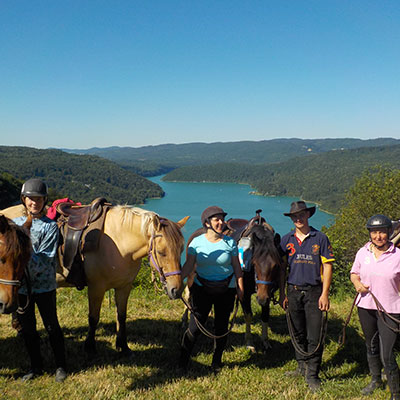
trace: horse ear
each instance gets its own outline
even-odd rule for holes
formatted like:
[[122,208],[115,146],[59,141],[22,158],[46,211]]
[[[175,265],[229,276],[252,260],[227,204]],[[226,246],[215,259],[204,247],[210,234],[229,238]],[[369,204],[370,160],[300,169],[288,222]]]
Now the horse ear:
[[178,224],[180,228],[184,228],[183,227],[186,223],[190,217],[191,216],[187,216],[185,217],[176,223]]
[[0,215],[0,233],[4,234],[7,230],[8,228],[8,223],[7,219],[4,215]]

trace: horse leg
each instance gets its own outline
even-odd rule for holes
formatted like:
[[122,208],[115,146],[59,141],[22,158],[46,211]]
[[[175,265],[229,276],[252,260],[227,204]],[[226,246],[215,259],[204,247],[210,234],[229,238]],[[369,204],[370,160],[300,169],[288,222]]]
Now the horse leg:
[[270,306],[270,300],[268,300],[266,304],[267,305],[262,306],[261,318],[262,322],[262,332],[261,337],[264,348],[264,351],[269,351],[272,347],[271,343],[269,342],[268,331],[269,324]]
[[[188,327],[189,315],[189,311],[187,307],[185,305],[185,309],[181,319],[181,326],[183,331],[187,331],[186,330]],[[182,295],[182,297],[189,305],[191,301],[190,298],[190,292],[188,286],[186,286]]]
[[115,289],[115,299],[117,310],[117,330],[116,345],[116,349],[124,354],[129,354],[131,351],[127,344],[126,326],[127,304],[128,299],[132,286],[131,281],[130,283],[121,288]]
[[252,319],[252,315],[251,313],[245,314],[247,313],[244,314],[246,326],[245,336],[245,340],[246,348],[252,352],[255,352],[255,347],[252,339],[251,326]]
[[99,321],[100,311],[101,305],[104,297],[105,291],[104,289],[100,290],[97,287],[96,291],[91,285],[88,289],[89,309],[89,314],[88,318],[89,328],[87,337],[85,341],[84,347],[85,351],[88,355],[92,355],[96,354],[95,332]]

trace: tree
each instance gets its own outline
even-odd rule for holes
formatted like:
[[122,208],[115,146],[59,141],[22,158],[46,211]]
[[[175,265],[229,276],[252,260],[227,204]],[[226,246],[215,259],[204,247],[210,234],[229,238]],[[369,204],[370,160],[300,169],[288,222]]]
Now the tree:
[[336,260],[334,272],[334,287],[342,289],[350,288],[349,272],[356,253],[369,239],[366,223],[371,216],[377,214],[383,214],[394,220],[400,219],[400,170],[396,169],[385,168],[381,166],[376,166],[369,171],[364,173],[355,183],[346,196],[345,204],[339,212],[334,224],[325,231],[328,236],[333,247]]

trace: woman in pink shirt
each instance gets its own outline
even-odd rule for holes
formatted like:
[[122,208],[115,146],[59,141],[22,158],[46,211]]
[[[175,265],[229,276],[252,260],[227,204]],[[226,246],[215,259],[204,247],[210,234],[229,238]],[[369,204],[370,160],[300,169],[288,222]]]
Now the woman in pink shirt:
[[370,293],[373,293],[387,312],[396,319],[400,319],[400,250],[393,245],[389,240],[392,230],[392,224],[390,219],[384,215],[378,214],[369,219],[366,226],[370,235],[370,241],[357,252],[351,271],[351,280],[356,290],[359,294],[357,301],[358,311],[360,322],[366,340],[368,366],[373,380],[361,391],[365,395],[371,394],[374,390],[382,385],[381,375],[382,363],[385,369],[388,383],[393,400],[400,399],[399,369],[395,359],[394,350],[399,325],[387,316],[382,314],[384,321],[378,316],[377,307]]

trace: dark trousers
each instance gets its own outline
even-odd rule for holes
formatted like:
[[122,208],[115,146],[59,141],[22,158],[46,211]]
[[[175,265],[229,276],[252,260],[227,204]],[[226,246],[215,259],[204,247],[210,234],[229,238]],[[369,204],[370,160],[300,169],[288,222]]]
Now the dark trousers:
[[[320,338],[322,319],[322,312],[317,305],[322,292],[322,286],[310,286],[305,290],[296,289],[293,285],[288,285],[288,290],[287,294],[288,300],[288,308],[293,327],[295,339],[301,349],[305,352],[309,353],[315,350],[318,345]],[[307,369],[307,377],[312,378],[318,377],[322,359],[323,345],[322,342],[319,348],[312,356],[306,357],[295,351],[296,359],[300,364],[306,363]]]
[[[222,335],[227,332],[228,328],[230,314],[233,310],[235,297],[236,293],[236,289],[232,288],[228,289],[226,293],[212,295],[206,293],[204,288],[194,283],[190,289],[191,295],[191,304],[193,312],[200,323],[204,325],[207,319],[213,305],[215,314],[214,321],[215,335],[218,336]],[[189,326],[184,338],[184,345],[189,352],[192,350],[195,341],[201,332],[198,327],[194,318],[193,314],[190,315]],[[216,339],[215,348],[215,354],[221,357],[227,341],[227,334],[223,338]]]
[[[386,371],[390,371],[397,370],[398,368],[394,353],[394,348],[398,334],[387,327],[378,316],[378,312],[376,310],[364,309],[359,307],[358,311],[360,323],[364,334],[367,350],[367,354],[371,356],[380,355],[382,363]],[[384,321],[390,326],[396,329],[399,329],[399,325],[383,314]],[[397,319],[400,319],[400,314],[389,314]]]
[[[37,294],[32,294],[28,308],[23,314],[18,314],[18,319],[22,327],[22,333],[30,359],[32,369],[42,370],[42,359],[40,349],[40,338],[38,334],[36,326],[35,305],[37,305],[45,328],[49,336],[49,339],[55,358],[56,367],[66,368],[64,341],[64,337],[58,321],[56,309],[56,290]],[[27,300],[27,296],[19,295],[20,304],[26,304]]]

